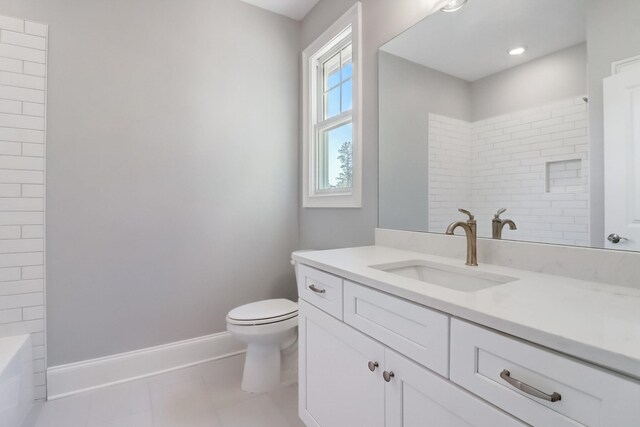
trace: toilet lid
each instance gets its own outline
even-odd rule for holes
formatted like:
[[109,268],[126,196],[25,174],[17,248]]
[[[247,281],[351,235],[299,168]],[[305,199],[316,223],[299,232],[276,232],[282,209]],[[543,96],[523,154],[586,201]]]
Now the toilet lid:
[[298,304],[287,299],[270,299],[247,304],[236,308],[230,311],[227,317],[232,320],[241,321],[275,320],[284,317],[289,318],[293,314],[297,313],[298,309]]

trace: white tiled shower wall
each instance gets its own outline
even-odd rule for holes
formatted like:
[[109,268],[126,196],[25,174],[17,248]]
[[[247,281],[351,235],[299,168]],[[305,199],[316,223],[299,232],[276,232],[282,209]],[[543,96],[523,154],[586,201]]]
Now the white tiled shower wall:
[[472,153],[472,124],[468,122],[434,114],[429,114],[428,139],[428,170],[429,174],[428,215],[428,230],[432,232],[444,232],[447,226],[458,214],[456,208],[465,208],[471,210],[472,192],[471,183],[473,179],[471,165]]
[[504,230],[503,238],[573,245],[589,245],[588,138],[587,104],[581,96],[530,109],[471,123],[435,114],[429,114],[429,231],[442,232],[457,215],[457,207],[466,207],[478,216],[478,231],[480,236],[490,237],[493,214],[500,208],[508,208],[501,218],[514,220],[518,227],[517,231]]
[[33,346],[36,398],[45,398],[44,273],[45,142],[47,26],[14,18],[0,16],[0,336],[7,336],[31,333]]

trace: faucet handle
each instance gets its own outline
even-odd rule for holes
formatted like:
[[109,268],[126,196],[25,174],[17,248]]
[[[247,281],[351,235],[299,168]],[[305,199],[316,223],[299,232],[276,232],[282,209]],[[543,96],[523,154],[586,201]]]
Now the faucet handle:
[[500,215],[505,212],[506,212],[507,209],[506,208],[502,208],[497,211],[497,212],[494,216],[495,219],[500,219]]
[[467,210],[460,208],[459,207],[458,211],[469,216],[469,221],[473,221],[474,219],[474,215],[472,214]]

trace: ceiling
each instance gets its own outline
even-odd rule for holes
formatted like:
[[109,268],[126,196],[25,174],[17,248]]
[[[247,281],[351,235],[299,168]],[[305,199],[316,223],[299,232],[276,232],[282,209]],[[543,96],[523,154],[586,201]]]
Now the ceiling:
[[315,5],[320,0],[240,0],[246,3],[253,5],[296,20],[301,20]]
[[[431,15],[383,46],[382,50],[411,61],[471,82],[498,72],[582,42],[586,40],[585,0],[468,0],[468,4],[456,13],[437,12]],[[518,46],[528,46],[525,54],[517,57],[508,55],[508,50]]]

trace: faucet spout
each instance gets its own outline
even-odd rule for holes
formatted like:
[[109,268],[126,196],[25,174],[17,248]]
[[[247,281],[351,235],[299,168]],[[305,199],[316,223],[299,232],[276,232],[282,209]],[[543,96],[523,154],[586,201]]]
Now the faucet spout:
[[460,227],[464,230],[466,238],[467,250],[466,265],[473,266],[477,266],[477,225],[473,215],[472,215],[467,211],[461,209],[459,210],[469,216],[469,220],[465,222],[461,221],[454,222],[449,225],[446,230],[446,235],[453,235],[456,229]]
[[465,235],[467,235],[471,232],[470,229],[469,225],[466,224],[468,223],[461,221],[457,221],[459,222],[454,222],[450,224],[447,228],[446,233],[448,235],[454,235],[454,231],[458,228],[463,228]]
[[512,220],[508,219],[507,220],[503,220],[503,227],[506,225],[508,225],[510,230],[517,230],[517,226],[516,225]]
[[497,212],[492,221],[492,239],[502,239],[502,231],[505,225],[508,225],[510,230],[517,230],[516,224],[512,220],[508,219],[502,220],[499,216],[507,210],[503,208]]

